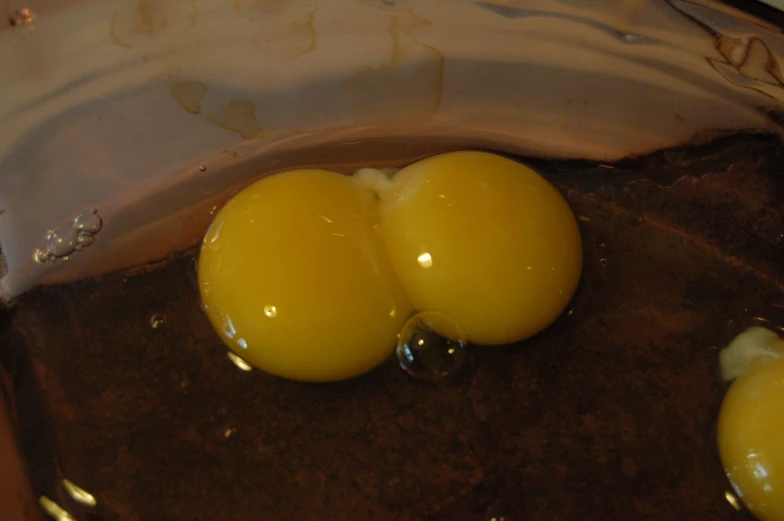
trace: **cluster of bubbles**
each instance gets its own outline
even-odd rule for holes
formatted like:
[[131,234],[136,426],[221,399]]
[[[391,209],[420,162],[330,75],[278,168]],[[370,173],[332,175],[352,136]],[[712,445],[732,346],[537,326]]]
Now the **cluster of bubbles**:
[[95,235],[101,230],[103,222],[96,208],[90,211],[84,212],[48,231],[45,238],[45,246],[34,251],[34,258],[36,262],[43,263],[61,259],[65,260],[71,254],[93,244],[95,240]]

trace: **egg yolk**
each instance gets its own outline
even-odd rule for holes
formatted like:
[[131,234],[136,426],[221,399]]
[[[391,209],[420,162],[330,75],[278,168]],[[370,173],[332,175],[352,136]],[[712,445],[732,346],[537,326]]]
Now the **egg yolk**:
[[378,227],[377,197],[347,176],[322,170],[302,170],[271,176],[250,186],[231,199],[215,218],[204,239],[199,260],[199,286],[203,304],[210,321],[230,348],[248,363],[267,372],[290,379],[319,382],[344,379],[366,372],[383,362],[394,348],[396,337],[412,310],[385,254]]
[[442,313],[457,321],[471,343],[488,345],[510,343],[533,335],[548,326],[565,308],[577,288],[582,268],[582,248],[578,225],[568,204],[559,192],[539,174],[523,164],[489,153],[465,151],[444,154],[425,159],[403,169],[394,176],[390,188],[379,192],[381,232],[396,273],[415,309]]
[[567,202],[555,188],[530,168],[505,158],[482,152],[457,152],[431,157],[400,170],[391,180],[381,171],[365,169],[352,178],[323,170],[301,170],[271,176],[244,189],[221,210],[205,236],[200,256],[199,287],[208,318],[232,350],[251,365],[276,375],[304,381],[331,381],[355,376],[376,367],[390,354],[404,323],[415,311],[441,314],[458,325],[468,342],[488,345],[515,342],[546,328],[564,309],[577,287],[583,262],[579,230]]
[[768,330],[753,328],[739,337],[723,354],[722,368],[726,373],[728,361],[746,357],[742,371],[733,382],[722,403],[718,425],[718,444],[721,459],[728,477],[740,498],[750,511],[761,521],[784,521],[784,417],[784,341]]

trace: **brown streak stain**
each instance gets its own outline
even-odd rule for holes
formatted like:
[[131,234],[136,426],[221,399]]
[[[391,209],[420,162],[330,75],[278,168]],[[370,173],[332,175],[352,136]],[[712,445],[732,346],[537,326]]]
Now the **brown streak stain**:
[[256,47],[280,59],[287,60],[294,60],[316,49],[317,37],[314,22],[318,7],[312,7],[306,14],[286,23],[268,24],[263,33],[254,43]]
[[748,50],[744,62],[738,65],[738,71],[745,76],[761,82],[774,85],[778,84],[777,79],[770,74],[771,66],[771,53],[765,44],[758,38],[753,38],[749,40]]
[[138,25],[133,30],[133,32],[137,33],[150,35],[155,33],[155,22],[150,4],[150,0],[140,0],[137,6],[139,21]]
[[190,24],[190,28],[194,28],[199,17],[199,11],[198,6],[196,2],[196,0],[192,0],[191,3],[192,8],[192,12],[190,16],[191,23]]
[[114,44],[126,49],[132,49],[133,47],[129,44],[121,40],[117,35],[115,29],[117,17],[117,12],[115,12],[111,20],[109,36],[113,44]]
[[775,55],[761,38],[755,36],[747,37],[732,37],[721,35],[717,40],[715,45],[720,54],[724,57],[728,65],[734,66],[740,73],[747,77],[764,83],[781,86],[784,82],[782,77],[780,65]]
[[245,139],[249,139],[260,137],[263,133],[262,129],[258,127],[256,115],[256,105],[250,101],[246,100],[232,100],[216,114],[209,117],[210,121],[216,125],[227,130],[236,132]]
[[[418,124],[425,123],[435,115],[440,105],[442,97],[444,58],[440,51],[417,40],[412,33],[415,29],[429,25],[429,21],[417,16],[409,9],[405,13],[392,15],[389,32],[393,43],[393,49],[389,61],[377,67],[363,66],[350,78],[343,82],[342,89],[352,97],[356,108],[357,123]],[[421,93],[415,98],[409,95],[413,92]]]
[[207,92],[207,88],[204,83],[193,81],[184,81],[175,85],[170,89],[170,93],[175,100],[188,112],[195,115],[202,113],[201,101]]

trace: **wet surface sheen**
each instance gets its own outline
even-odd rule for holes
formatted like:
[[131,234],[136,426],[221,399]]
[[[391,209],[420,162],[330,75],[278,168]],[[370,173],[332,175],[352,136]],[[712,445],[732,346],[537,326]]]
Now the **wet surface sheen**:
[[[189,258],[176,261],[162,269],[127,279],[120,275],[35,291],[21,298],[0,326],[0,356],[19,434],[37,494],[57,499],[79,519],[132,520],[354,519],[453,521],[471,520],[698,519],[743,519],[723,498],[727,486],[716,451],[715,420],[723,389],[718,377],[717,350],[758,316],[784,324],[782,208],[781,143],[763,135],[720,139],[694,150],[672,150],[609,167],[582,163],[541,163],[541,167],[567,196],[580,221],[586,256],[583,280],[570,313],[541,335],[515,346],[474,350],[474,369],[447,386],[418,381],[401,371],[394,359],[363,377],[331,385],[304,385],[237,369],[200,309]],[[99,503],[93,511],[68,499],[59,482],[63,476],[87,490]]]

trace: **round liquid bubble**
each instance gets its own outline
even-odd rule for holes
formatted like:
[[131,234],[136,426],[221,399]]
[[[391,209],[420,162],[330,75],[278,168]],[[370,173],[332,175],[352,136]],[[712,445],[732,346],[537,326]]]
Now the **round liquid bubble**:
[[406,322],[400,334],[397,349],[398,362],[405,371],[416,378],[432,381],[437,381],[456,376],[469,360],[469,355],[465,335],[457,323],[445,315],[437,312],[423,312],[415,315]]
[[350,378],[370,370],[383,362],[393,351],[397,334],[412,311],[387,258],[378,228],[377,200],[373,192],[344,175],[323,170],[299,170],[271,176],[255,183],[236,195],[217,215],[204,239],[198,265],[199,288],[206,313],[226,344],[245,362],[272,374],[295,380],[321,382]]
[[721,460],[728,477],[741,500],[760,521],[779,521],[784,519],[784,405],[784,342],[775,333],[761,328],[752,328],[739,336],[722,354],[722,370],[725,375],[737,375],[722,403],[718,424],[718,443]]
[[379,190],[381,231],[395,271],[415,309],[441,312],[458,323],[471,343],[487,345],[507,344],[532,336],[553,322],[572,298],[580,279],[583,255],[579,228],[567,202],[554,186],[527,166],[497,155],[480,152],[453,152],[427,158],[402,169],[392,178],[390,186]]

